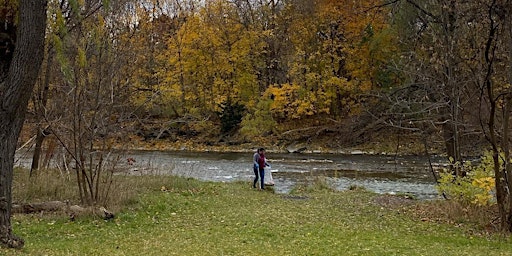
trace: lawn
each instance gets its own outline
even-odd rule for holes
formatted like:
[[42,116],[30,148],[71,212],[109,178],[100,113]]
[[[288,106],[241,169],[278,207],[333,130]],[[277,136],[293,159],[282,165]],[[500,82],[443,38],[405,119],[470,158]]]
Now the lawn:
[[22,250],[0,249],[0,255],[487,255],[512,255],[512,241],[509,237],[470,231],[475,228],[468,225],[444,224],[422,220],[409,212],[411,205],[422,202],[408,202],[397,205],[380,204],[377,199],[383,197],[360,189],[338,192],[326,189],[306,190],[289,195],[275,194],[271,190],[261,191],[252,189],[248,183],[217,183],[188,180],[181,182],[187,184],[176,188],[165,179],[161,179],[161,184],[139,195],[135,201],[119,212],[113,220],[104,220],[91,216],[81,216],[73,221],[61,214],[14,215],[12,219],[14,232],[25,239],[26,243]]

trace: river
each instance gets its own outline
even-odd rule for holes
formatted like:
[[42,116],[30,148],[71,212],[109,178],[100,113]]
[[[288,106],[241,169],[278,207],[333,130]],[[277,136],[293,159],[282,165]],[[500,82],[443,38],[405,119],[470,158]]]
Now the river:
[[[324,154],[281,154],[267,153],[267,158],[272,168],[272,173],[275,183],[274,189],[276,193],[288,193],[299,183],[310,182],[319,176],[324,177],[331,186],[339,190],[345,190],[353,186],[359,186],[378,193],[401,194],[410,194],[420,199],[431,199],[439,197],[434,187],[436,183],[430,170],[428,158],[423,156],[356,155]],[[130,151],[125,153],[125,159],[131,158],[135,161],[127,167],[130,173],[139,175],[150,174],[167,175],[169,174],[196,178],[201,180],[222,182],[245,181],[251,181],[254,176],[252,169],[252,153],[218,153],[208,152],[202,153],[154,151]],[[434,156],[431,161],[437,170],[445,162],[444,158]]]
[[[318,177],[325,177],[326,181],[334,188],[340,190],[346,190],[353,186],[359,186],[378,193],[401,194],[410,194],[419,199],[431,199],[438,198],[438,194],[435,189],[435,180],[429,166],[429,159],[424,156],[357,155],[335,154],[296,154],[270,153],[266,156],[272,167],[272,173],[275,184],[274,189],[276,193],[288,193],[298,184],[312,181]],[[249,185],[254,176],[252,168],[252,153],[242,153],[232,152],[228,153],[169,151],[136,151],[123,152],[118,165],[119,169],[134,175],[176,175],[195,178],[200,180],[222,182],[247,181]],[[16,156],[16,166],[30,167],[30,154]],[[432,157],[431,162],[438,169],[446,161],[440,157]]]

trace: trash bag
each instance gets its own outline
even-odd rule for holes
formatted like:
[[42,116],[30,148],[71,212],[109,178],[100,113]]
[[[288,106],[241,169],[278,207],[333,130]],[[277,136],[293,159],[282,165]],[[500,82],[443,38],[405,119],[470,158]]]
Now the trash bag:
[[274,182],[272,175],[271,169],[269,168],[265,168],[264,171],[265,171],[264,176],[264,184],[268,186],[274,186],[275,183]]

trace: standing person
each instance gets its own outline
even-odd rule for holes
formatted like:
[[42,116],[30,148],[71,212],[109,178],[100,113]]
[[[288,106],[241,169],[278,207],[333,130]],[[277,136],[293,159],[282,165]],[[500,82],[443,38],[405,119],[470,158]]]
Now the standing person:
[[253,188],[256,188],[256,185],[258,181],[259,175],[259,168],[260,152],[262,149],[263,148],[259,148],[255,154],[253,156],[253,169],[255,176],[255,178],[253,182]]
[[260,148],[257,153],[258,155],[255,154],[254,157],[257,163],[257,172],[255,168],[255,177],[256,175],[253,185],[254,189],[258,180],[258,176],[259,176],[260,182],[260,187],[263,191],[264,187],[264,167],[269,166],[267,162],[266,161],[265,154],[265,150],[264,148]]

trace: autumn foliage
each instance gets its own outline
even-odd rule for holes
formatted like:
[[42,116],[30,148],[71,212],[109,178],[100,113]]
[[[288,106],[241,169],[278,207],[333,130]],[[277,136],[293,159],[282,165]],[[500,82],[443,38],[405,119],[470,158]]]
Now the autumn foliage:
[[[247,5],[240,1],[211,0],[201,4],[191,4],[186,8],[168,10],[161,6],[171,8],[171,3],[160,5],[156,3],[135,5],[133,13],[137,16],[129,20],[128,28],[120,37],[120,42],[131,46],[128,53],[135,64],[126,67],[127,80],[131,81],[131,104],[143,115],[164,118],[176,118],[192,116],[197,119],[207,118],[222,127],[223,108],[227,102],[243,106],[245,111],[233,123],[246,135],[252,137],[256,132],[246,132],[263,129],[261,135],[283,130],[282,124],[293,122],[298,127],[307,120],[327,117],[335,119],[342,119],[360,112],[359,95],[384,85],[383,80],[378,74],[379,68],[389,60],[387,55],[394,50],[383,8],[374,8],[374,1],[263,1]],[[261,123],[271,123],[273,127],[269,127]],[[263,112],[267,113],[264,118],[260,118]]]
[[[461,180],[481,192],[477,201],[489,201],[490,188],[494,186],[503,229],[512,230],[512,174],[510,136],[510,118],[512,110],[512,52],[511,2],[503,0],[360,1],[338,0],[101,0],[48,0],[45,57],[28,112],[35,136],[34,164],[38,162],[44,140],[53,152],[56,144],[65,149],[65,169],[73,161],[81,176],[78,181],[85,202],[98,203],[102,196],[100,176],[114,169],[101,164],[114,146],[124,143],[130,147],[141,140],[152,148],[161,149],[163,144],[180,144],[185,149],[194,141],[204,145],[265,144],[266,139],[281,146],[322,136],[336,149],[373,139],[394,140],[376,133],[413,136],[422,143],[422,153],[429,154],[433,144],[441,145],[450,161],[445,183]],[[0,20],[4,23],[0,31],[0,71],[7,75],[16,39],[17,0],[0,0]],[[488,149],[492,152],[493,179],[474,176],[475,168],[463,165],[464,159]]]

